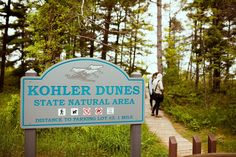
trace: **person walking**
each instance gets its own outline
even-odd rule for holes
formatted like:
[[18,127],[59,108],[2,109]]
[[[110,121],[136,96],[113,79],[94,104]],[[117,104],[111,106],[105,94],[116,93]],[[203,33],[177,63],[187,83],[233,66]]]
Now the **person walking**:
[[152,116],[154,116],[154,112],[156,112],[156,117],[161,117],[158,115],[160,104],[163,100],[164,97],[163,92],[164,89],[162,79],[162,74],[160,73],[158,73],[156,77],[153,81],[153,99],[155,100],[155,104],[153,108],[152,109]]
[[150,97],[150,101],[151,111],[153,108],[153,99],[154,101],[153,96],[153,82],[156,77],[157,73],[153,73],[155,74],[152,74],[151,78],[150,78],[148,83],[149,95],[150,96],[149,99]]

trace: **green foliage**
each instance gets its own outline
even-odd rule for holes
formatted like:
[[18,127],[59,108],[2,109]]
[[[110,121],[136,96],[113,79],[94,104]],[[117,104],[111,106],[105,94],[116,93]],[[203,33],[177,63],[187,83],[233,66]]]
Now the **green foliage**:
[[31,67],[38,68],[40,72],[59,61],[61,53],[65,54],[67,59],[75,57],[100,57],[102,51],[102,58],[121,65],[131,73],[134,71],[140,71],[144,74],[146,70],[136,58],[139,57],[145,56],[151,53],[150,47],[155,46],[150,44],[148,39],[142,38],[146,35],[146,31],[151,31],[154,27],[147,23],[143,14],[147,11],[148,5],[145,1],[135,1],[131,2],[123,1],[95,1],[89,0],[84,3],[76,0],[59,1],[57,0],[49,0],[38,4],[35,8],[37,10],[27,13],[27,21],[29,25],[27,28],[32,34],[32,43],[24,47],[24,50],[28,52],[26,58],[34,59],[33,65],[28,65]]
[[[6,95],[10,93],[12,94],[15,93],[19,93],[19,89],[20,85],[19,86],[20,79],[18,75],[16,76],[14,72],[15,70],[15,69],[11,67],[7,67],[9,68],[6,68],[5,73],[5,78],[4,89],[4,93],[1,94]],[[0,103],[1,105],[1,101],[0,99]],[[5,98],[4,96],[3,100]]]
[[236,134],[236,121],[235,123],[236,115],[236,105],[235,104],[231,104],[233,105],[230,105],[228,109],[227,108],[228,111],[226,116],[225,114],[226,118],[225,116],[226,125],[227,123],[230,127],[231,125],[231,129],[234,134]]
[[176,121],[182,123],[189,128],[195,131],[198,130],[206,128],[210,129],[215,127],[220,128],[227,128],[231,130],[233,134],[236,134],[235,130],[236,126],[235,118],[236,116],[235,107],[231,106],[228,108],[221,107],[216,105],[206,108],[200,104],[196,105],[174,105],[172,104],[165,108],[167,112],[168,113],[173,116]]
[[215,128],[226,128],[230,130],[232,134],[236,134],[236,124],[235,117],[236,119],[235,94],[234,89],[235,87],[233,83],[231,88],[228,88],[227,93],[211,93],[207,90],[207,95],[204,96],[204,88],[201,87],[197,93],[192,87],[195,85],[193,83],[186,81],[182,81],[180,80],[179,84],[171,85],[166,82],[165,85],[165,98],[163,106],[165,107],[166,112],[173,116],[175,121],[183,124],[190,129],[195,131],[205,129],[205,128],[215,130]]
[[[38,154],[43,155],[47,155],[52,154],[58,156],[98,156],[111,157],[109,156],[118,157],[128,157],[130,153],[130,134],[129,125],[117,125],[115,126],[96,126],[86,127],[88,126],[80,127],[69,128],[51,129],[42,129],[38,131],[39,136],[38,147],[39,147]],[[167,151],[165,147],[157,140],[155,135],[148,132],[147,126],[144,125],[142,128],[142,156],[152,157],[159,156],[167,156]]]
[[[195,92],[194,88],[194,83],[190,81],[182,81],[181,76],[176,76],[176,77],[165,75],[164,78],[165,92],[166,98],[165,98],[168,102],[163,105],[169,106],[169,105],[173,106],[175,104],[184,105],[201,104],[202,102],[202,96]],[[172,79],[176,81],[174,82],[168,82]],[[172,77],[170,80],[169,77]]]
[[108,142],[112,140],[112,139],[107,138],[105,139],[109,141],[105,141],[99,136],[103,134],[102,133],[102,132],[107,135],[111,130],[112,129],[106,128],[107,129],[100,127],[81,127],[77,128],[69,128],[49,129],[45,129],[39,130],[38,143],[39,148],[38,150],[38,154],[43,155],[47,155],[52,154],[55,156],[109,156],[107,150],[109,150],[110,146],[112,147],[111,150],[114,149],[111,144],[105,145],[108,147],[104,147],[103,142]]
[[236,143],[234,138],[228,139],[222,138],[224,139],[219,140],[219,138],[216,140],[220,141],[218,142],[220,146],[221,145],[222,148],[221,149],[226,152],[236,152]]
[[193,26],[192,51],[193,55],[190,60],[195,61],[196,67],[196,82],[198,82],[199,75],[202,69],[205,77],[208,74],[212,76],[211,81],[212,86],[211,87],[213,92],[219,92],[221,87],[221,79],[224,78],[228,80],[230,75],[233,73],[228,69],[233,68],[233,63],[235,59],[235,46],[235,38],[234,34],[235,30],[235,20],[234,18],[235,14],[236,2],[230,0],[220,1],[212,0],[214,1],[198,0],[192,0],[184,9],[189,11],[187,15],[191,21],[192,20],[194,27]]
[[19,114],[20,104],[19,95],[14,94],[9,96],[9,94],[5,94],[7,95],[0,95],[1,104],[0,115],[0,127],[1,125],[0,132],[0,156],[14,156],[17,154],[22,157],[23,153],[22,149],[23,143],[23,132],[20,128],[20,123]]
[[19,119],[19,108],[20,104],[19,95],[13,94],[15,95],[11,95],[10,100],[11,101],[7,102],[7,105],[5,109],[3,117],[7,118],[5,119],[6,123],[5,124],[9,126],[12,126],[19,127],[20,124]]
[[183,108],[181,106],[177,106],[175,107],[171,107],[167,110],[167,114],[168,113],[173,116],[176,122],[180,122],[184,124],[185,126],[190,128],[191,129],[195,131],[199,130],[201,126],[200,125],[199,121],[190,114],[186,112],[183,112]]

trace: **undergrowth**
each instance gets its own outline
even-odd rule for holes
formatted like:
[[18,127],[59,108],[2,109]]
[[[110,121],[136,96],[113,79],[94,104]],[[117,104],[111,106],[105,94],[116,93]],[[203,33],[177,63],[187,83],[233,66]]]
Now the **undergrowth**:
[[199,133],[204,132],[212,133],[218,136],[218,142],[220,146],[220,151],[231,152],[236,152],[236,120],[236,104],[235,100],[236,96],[235,91],[235,86],[233,86],[225,92],[215,93],[211,93],[208,89],[206,94],[204,92],[204,88],[200,86],[197,93],[194,89],[192,82],[182,82],[175,85],[170,86],[165,88],[165,99],[163,104],[165,112],[169,114],[175,122],[183,124],[187,128],[195,133]]
[[[41,156],[45,157],[50,156],[67,157],[80,156],[84,156],[121,157],[130,156],[130,125],[115,125],[113,126],[88,126],[65,128],[59,128],[37,129],[37,156]],[[24,131],[20,127],[20,99],[19,94],[7,94],[8,99],[0,99],[6,105],[1,104],[0,113],[0,157],[13,156],[19,157],[24,155]],[[149,132],[146,125],[142,125],[142,144],[141,142],[142,150],[142,157],[153,157],[158,156],[163,157],[167,156],[167,149],[160,142],[155,135]],[[6,94],[0,94],[0,97],[6,97]]]

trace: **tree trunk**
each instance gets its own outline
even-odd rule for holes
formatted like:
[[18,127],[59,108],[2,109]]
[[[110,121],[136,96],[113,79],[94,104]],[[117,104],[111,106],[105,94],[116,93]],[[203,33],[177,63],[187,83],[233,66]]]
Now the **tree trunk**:
[[106,54],[108,50],[108,40],[109,30],[111,19],[111,17],[112,7],[108,7],[108,11],[107,15],[105,19],[105,27],[103,41],[102,54],[101,59],[107,60],[106,59]]
[[[118,52],[119,54],[118,48],[119,42],[120,32],[119,34],[120,30],[120,23],[118,22],[117,28],[117,32],[118,32],[116,37],[116,41],[115,46],[116,44],[115,51],[115,60],[114,62],[117,66],[118,60]],[[120,13],[121,13],[121,12],[120,11]],[[120,17],[119,16],[119,18],[120,18]]]
[[[125,36],[123,34],[121,44],[121,50],[120,63],[120,67],[124,66],[123,65],[123,54],[124,46],[124,42]],[[126,26],[126,25],[125,24],[125,26]]]
[[76,50],[77,38],[75,35],[73,38],[73,45],[72,56],[75,57],[76,57],[75,52],[76,54]]
[[209,89],[212,89],[213,80],[212,75],[213,77],[212,71],[212,67],[211,69],[212,65],[212,60],[210,57],[209,62],[209,68],[210,66],[209,71],[209,76],[208,80],[209,82],[208,83]]
[[[220,73],[221,65],[221,50],[222,52],[221,48],[216,52],[214,52],[213,61],[214,68],[213,69],[213,92],[218,92],[220,91],[220,87],[221,77],[220,79],[221,71]],[[216,17],[213,21],[213,25],[217,27],[218,30],[222,32],[222,28],[223,29],[221,24],[220,24],[222,20],[222,18],[220,14],[219,15],[219,11],[218,11],[214,13],[215,18]],[[213,3],[213,7],[218,8],[220,8],[221,3],[220,1],[218,2],[219,1]],[[218,44],[220,43],[222,39],[220,40],[218,40]]]
[[197,59],[196,64],[196,69],[195,74],[196,72],[195,86],[195,90],[198,91],[199,79],[199,54],[196,54],[196,61]]
[[194,39],[193,46],[194,44],[193,50],[195,51],[196,55],[196,69],[195,74],[196,72],[195,86],[195,90],[198,91],[199,77],[199,55],[197,51],[197,22],[195,19],[194,24],[194,28],[195,26],[194,30],[195,28],[194,35]]
[[[121,52],[120,65],[121,69],[123,65],[123,55],[124,45],[125,39],[125,35],[122,36],[121,47]],[[126,21],[127,19],[127,15],[128,9],[126,6],[125,11],[125,15],[124,20]],[[124,30],[126,30],[127,26],[127,23],[125,22],[124,26]]]
[[90,54],[89,52],[91,58],[93,58],[94,57],[95,45],[94,45],[96,37],[96,35],[95,31],[96,33],[95,24],[94,24],[96,20],[96,14],[95,16],[96,10],[96,6],[94,9],[94,15],[92,17],[93,24],[92,25],[92,39],[94,40],[90,40],[90,51],[89,49]]
[[158,72],[162,72],[161,73],[163,72],[162,57],[162,0],[157,0],[157,66]]
[[194,48],[193,40],[194,42],[193,38],[194,34],[192,31],[192,40],[191,49],[189,61],[188,65],[187,76],[186,74],[186,79],[187,81],[189,77],[191,81],[192,78],[192,68],[193,56],[192,58],[193,54]]
[[130,75],[132,72],[132,49],[133,47],[132,42],[132,38],[133,36],[131,32],[131,40],[130,38],[131,42],[130,40],[131,44],[131,45],[129,49],[129,67],[128,74]]
[[94,48],[95,50],[94,41],[92,39],[90,42],[90,57],[93,58],[94,54]]
[[213,92],[219,92],[220,90],[220,79],[221,81],[220,76],[220,71],[219,70],[215,68],[213,71]]
[[203,79],[204,95],[204,103],[206,108],[208,107],[207,102],[207,93],[206,78],[206,59],[205,54],[206,54],[204,50],[206,49],[204,49],[203,36],[203,31],[204,31],[202,26],[203,24],[201,20],[200,23],[201,21],[200,25],[201,23],[200,30],[200,45],[201,55],[203,55]]
[[186,79],[187,81],[190,77],[191,80],[192,76],[192,54],[193,48],[192,51],[191,50],[189,61],[187,70]]
[[[137,21],[135,30],[134,39],[134,46],[133,44],[134,48],[133,55],[133,60],[131,73],[134,72],[135,66],[136,53],[137,49],[137,40],[138,36],[137,38],[138,31],[139,21],[139,14],[138,12],[137,18],[136,22]],[[139,6],[140,8],[140,4],[139,2]]]
[[[229,87],[228,81],[229,79],[229,75],[230,77],[229,71],[231,66],[229,57],[230,57],[229,53],[225,54],[227,55],[226,58],[227,56],[226,66],[226,70],[224,83],[226,87],[227,90]],[[230,38],[231,34],[231,20],[228,20],[229,26],[228,24],[227,36],[230,42],[232,42],[232,39]]]
[[10,6],[11,0],[8,0],[8,3],[6,7],[6,20],[4,33],[3,38],[3,42],[2,53],[1,58],[2,58],[1,62],[1,66],[0,81],[0,92],[3,92],[4,83],[5,71],[6,62],[7,46],[8,32],[9,22]]

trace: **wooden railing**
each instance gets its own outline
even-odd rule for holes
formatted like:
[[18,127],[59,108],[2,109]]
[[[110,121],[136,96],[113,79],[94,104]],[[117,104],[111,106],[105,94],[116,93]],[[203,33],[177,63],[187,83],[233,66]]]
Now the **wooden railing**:
[[[236,157],[236,153],[216,153],[216,144],[217,142],[215,136],[213,134],[209,134],[208,137],[208,153],[202,154],[201,153],[201,141],[199,137],[197,136],[193,136],[192,140],[193,145],[192,146],[192,155],[186,156],[184,157]],[[178,156],[177,151],[177,142],[175,137],[174,136],[170,136],[169,139],[169,157],[176,157]]]
[[185,156],[186,157],[236,157],[236,154],[234,153],[209,153],[205,154],[199,154],[195,155]]

